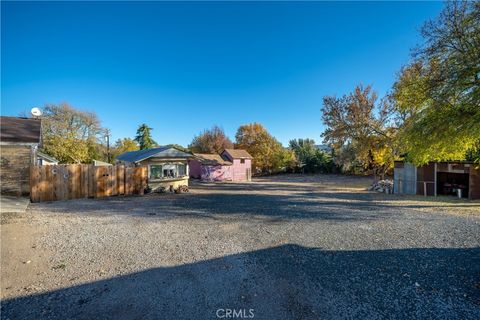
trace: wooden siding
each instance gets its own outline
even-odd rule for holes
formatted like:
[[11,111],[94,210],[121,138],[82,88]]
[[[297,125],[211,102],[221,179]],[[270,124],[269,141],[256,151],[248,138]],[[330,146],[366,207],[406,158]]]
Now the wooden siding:
[[93,197],[97,198],[120,195],[143,194],[147,184],[147,168],[143,166],[137,167],[127,167],[123,165],[109,166],[97,166],[81,164],[68,165],[30,166],[30,198],[32,202],[52,201]]
[[422,195],[433,196],[435,195],[436,182],[435,181],[435,163],[430,163],[428,164],[417,168],[417,174],[416,191],[418,195]]
[[469,173],[471,164],[457,163],[452,163],[440,162],[438,163],[437,164],[437,172],[441,172],[460,173]]
[[31,164],[33,164],[33,153],[32,146],[28,145],[2,145],[1,148],[0,173],[0,183],[1,193],[18,196],[24,196],[29,194],[29,176],[30,172],[29,169]]
[[480,199],[480,168],[476,168],[472,166],[474,166],[473,164],[470,168],[469,184],[469,198],[473,200],[476,199]]

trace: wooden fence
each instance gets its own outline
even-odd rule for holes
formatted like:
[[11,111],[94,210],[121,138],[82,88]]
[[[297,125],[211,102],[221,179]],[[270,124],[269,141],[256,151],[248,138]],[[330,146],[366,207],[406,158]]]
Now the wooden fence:
[[32,202],[36,202],[51,201],[84,198],[98,198],[119,195],[143,194],[147,184],[147,167],[143,166],[139,167],[135,167],[122,165],[108,166],[97,166],[81,164],[75,164],[71,165],[58,165],[30,166],[30,197]]

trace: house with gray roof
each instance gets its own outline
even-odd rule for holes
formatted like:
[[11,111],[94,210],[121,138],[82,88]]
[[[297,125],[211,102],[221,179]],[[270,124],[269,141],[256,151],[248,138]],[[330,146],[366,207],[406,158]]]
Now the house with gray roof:
[[161,188],[170,189],[176,189],[180,186],[184,185],[188,186],[189,176],[189,169],[188,160],[194,157],[191,153],[183,151],[173,146],[162,146],[154,148],[128,152],[119,155],[116,159],[117,163],[121,163],[129,165],[140,166],[147,166],[148,170],[148,186],[154,190]]

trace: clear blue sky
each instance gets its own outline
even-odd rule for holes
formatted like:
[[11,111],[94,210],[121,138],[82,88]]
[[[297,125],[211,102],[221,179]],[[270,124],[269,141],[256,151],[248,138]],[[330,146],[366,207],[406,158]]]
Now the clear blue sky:
[[239,125],[256,121],[261,123],[285,145],[293,138],[312,138],[319,142],[323,129],[320,113],[323,95],[343,95],[358,83],[371,84],[381,95],[389,90],[400,67],[408,61],[410,50],[420,40],[418,30],[426,19],[435,17],[444,5],[440,2],[341,2],[265,3],[211,2],[207,3],[121,2],[72,2],[15,3],[1,1],[1,115],[15,115],[32,107],[51,103],[68,102],[78,108],[97,112],[103,125],[112,129],[113,138],[133,137],[139,124],[146,123],[154,128],[153,135],[159,144],[175,143],[187,145],[195,134],[215,124],[221,125],[232,139]]

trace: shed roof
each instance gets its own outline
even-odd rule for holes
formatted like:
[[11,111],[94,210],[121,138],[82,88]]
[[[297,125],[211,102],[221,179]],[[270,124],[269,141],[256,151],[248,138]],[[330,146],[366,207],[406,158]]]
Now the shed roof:
[[[477,164],[473,161],[465,160],[447,160],[443,161],[430,161],[424,165],[431,163],[440,163],[457,164]],[[395,160],[394,163],[409,163],[408,161],[400,160]],[[419,167],[421,166],[416,166]]]
[[195,158],[201,163],[205,165],[232,165],[232,162],[223,159],[220,155],[216,154],[204,154],[194,153]]
[[0,116],[0,142],[27,143],[40,143],[41,133],[41,121],[37,119],[16,117]]
[[127,152],[120,155],[115,159],[127,162],[138,162],[150,158],[155,157],[160,158],[164,158],[168,159],[169,158],[175,159],[176,158],[187,158],[192,157],[192,154],[182,151],[174,147],[170,146],[164,146],[160,147],[135,151]]
[[54,162],[58,163],[59,161],[55,158],[54,157],[42,152],[38,151],[37,152],[37,157],[40,157],[45,159],[50,162]]
[[246,150],[240,149],[226,149],[221,153],[225,152],[229,154],[232,158],[237,159],[245,158],[248,159],[253,159],[253,158]]
[[93,159],[93,165],[96,166],[112,166],[112,164],[107,162],[102,161]]

